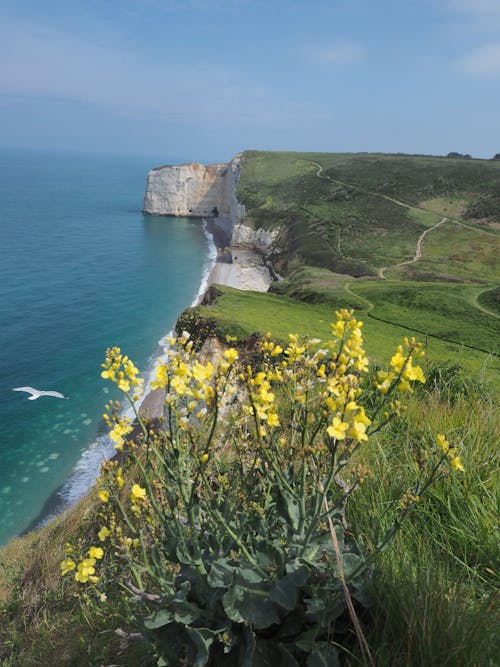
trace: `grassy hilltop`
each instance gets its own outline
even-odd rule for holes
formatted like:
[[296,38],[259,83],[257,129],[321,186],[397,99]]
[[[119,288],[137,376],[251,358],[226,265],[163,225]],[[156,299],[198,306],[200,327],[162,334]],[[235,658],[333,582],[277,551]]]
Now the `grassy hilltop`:
[[[329,340],[336,309],[353,308],[362,324],[372,371],[363,386],[367,415],[374,406],[379,365],[385,367],[403,337],[415,335],[428,353],[423,365],[427,382],[402,397],[407,409],[383,428],[376,428],[341,476],[357,480],[345,511],[345,540],[370,555],[402,510],[402,501],[411,488],[419,495],[414,478],[433,460],[437,433],[445,433],[463,462],[463,472],[444,465],[431,487],[415,503],[389,548],[376,556],[371,583],[371,602],[355,601],[358,617],[373,660],[367,661],[345,614],[331,623],[337,633],[329,641],[333,651],[328,662],[317,656],[293,662],[275,652],[273,660],[244,662],[250,665],[313,665],[399,667],[492,667],[498,663],[499,574],[498,507],[499,475],[498,424],[500,279],[500,162],[399,155],[296,153],[246,151],[237,196],[246,208],[245,225],[279,229],[279,236],[267,260],[284,279],[273,284],[270,293],[245,292],[213,285],[204,305],[187,309],[178,320],[178,330],[189,329],[199,342],[210,333],[219,334],[221,348],[229,334],[246,363],[256,353],[248,341],[253,333],[271,331],[276,342],[286,347],[290,332]],[[144,600],[124,585],[122,570],[135,552],[117,561],[127,529],[118,512],[115,520],[124,534],[115,534],[115,554],[106,552],[96,565],[100,581],[89,589],[69,575],[61,579],[61,561],[98,545],[108,549],[109,542],[100,539],[112,499],[101,486],[49,525],[0,549],[0,663],[8,667],[54,664],[65,666],[116,665],[132,667],[157,665],[151,646],[130,634],[143,629]],[[254,484],[237,458],[247,447],[256,468],[258,435],[245,435],[240,421],[227,419],[221,431],[212,431],[221,449],[195,453],[204,437],[202,430],[191,438],[194,455],[185,457],[190,470],[211,470],[207,498],[236,499],[236,511],[247,512],[241,488]],[[174,518],[182,534],[186,521],[175,500],[173,513],[150,532],[138,506],[138,535],[144,536],[141,572],[153,587],[149,574],[162,552],[161,530]],[[125,457],[110,493],[121,495],[124,510],[138,480],[145,447],[139,447],[135,463]],[[286,445],[297,436],[299,404],[287,404],[276,380],[276,407],[283,416],[279,440]],[[175,485],[168,466],[146,493],[169,496]],[[177,600],[165,594],[175,574],[173,569],[153,592],[165,597],[166,603],[184,604],[185,589]],[[182,458],[173,439],[164,446],[175,464]],[[290,458],[287,474],[306,460],[306,451]],[[177,619],[179,630],[193,611],[190,602]],[[191,473],[179,487],[181,495],[191,483]],[[210,548],[202,557],[218,557],[218,548]],[[202,521],[195,537],[210,533]],[[216,659],[203,665],[237,664]],[[258,491],[252,504],[262,510]],[[148,612],[158,608],[153,594]],[[323,603],[335,598],[325,589]],[[244,615],[252,605],[242,604],[239,612]],[[237,558],[230,543],[227,558]],[[276,623],[264,631],[276,633]],[[151,627],[162,627],[161,617]]]
[[386,354],[403,334],[425,338],[431,362],[459,364],[476,376],[495,380],[499,377],[500,251],[500,162],[492,161],[397,155],[264,152],[246,151],[237,196],[246,209],[245,224],[255,228],[276,228],[281,231],[269,260],[284,279],[270,287],[275,296],[245,293],[237,294],[225,287],[214,305],[197,310],[202,317],[209,319],[223,332],[241,336],[268,329],[276,336],[286,335],[294,325],[299,333],[322,335],[334,309],[351,306],[362,316],[373,347],[370,351],[375,359]]

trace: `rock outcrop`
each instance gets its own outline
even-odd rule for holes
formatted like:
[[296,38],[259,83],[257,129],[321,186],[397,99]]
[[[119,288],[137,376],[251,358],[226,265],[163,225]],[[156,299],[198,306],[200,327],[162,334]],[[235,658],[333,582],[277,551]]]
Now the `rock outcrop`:
[[231,241],[231,245],[237,247],[250,247],[256,250],[264,253],[270,251],[274,244],[274,242],[279,235],[280,231],[278,228],[271,230],[267,230],[262,228],[254,229],[246,225],[242,222],[237,221],[233,228]]
[[167,215],[191,217],[214,217],[231,218],[234,222],[240,212],[235,193],[235,189],[239,177],[240,161],[238,156],[226,164],[218,164],[206,165],[195,163],[184,164],[179,166],[166,166],[158,167],[150,171],[148,175],[144,203],[144,213],[155,215]]

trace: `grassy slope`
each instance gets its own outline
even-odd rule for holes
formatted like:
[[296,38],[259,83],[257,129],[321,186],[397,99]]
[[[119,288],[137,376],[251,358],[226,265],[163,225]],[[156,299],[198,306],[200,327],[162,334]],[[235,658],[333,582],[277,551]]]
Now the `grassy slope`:
[[[146,646],[139,641],[122,651],[119,639],[115,633],[116,624],[109,625],[85,608],[85,601],[81,604],[77,594],[83,592],[83,587],[69,578],[61,579],[59,564],[65,556],[65,545],[68,540],[75,544],[81,539],[85,540],[89,532],[93,534],[99,504],[92,491],[87,497],[43,528],[24,537],[13,539],[0,552],[0,664],[4,667],[36,667],[54,664],[63,667],[86,667],[111,663],[125,667],[138,667],[144,664],[150,654]],[[122,594],[115,590],[113,596],[117,613],[121,605]]]
[[[500,210],[495,203],[500,195],[500,164],[495,161],[470,160],[411,156],[363,154],[268,153],[247,151],[238,195],[247,208],[247,224],[266,227],[279,226],[282,231],[278,244],[285,250],[273,260],[286,279],[283,283],[273,285],[272,291],[303,301],[356,308],[364,317],[366,330],[372,332],[375,349],[387,351],[394,343],[399,328],[413,330],[420,338],[428,334],[430,348],[435,360],[459,362],[473,374],[497,375],[498,363],[488,353],[498,354],[498,310],[495,288],[499,285],[500,229]],[[414,258],[418,239],[426,229],[430,229],[422,243],[420,260],[399,265]],[[372,280],[385,266],[385,281]],[[432,229],[445,215],[453,218]],[[260,329],[258,314],[250,327]]]
[[[330,333],[329,325],[335,318],[335,310],[341,307],[353,307],[364,323],[363,329],[367,343],[367,351],[373,361],[379,364],[386,363],[404,336],[413,335],[424,342],[421,330],[406,326],[388,324],[367,316],[369,306],[354,294],[348,294],[343,288],[329,293],[329,301],[306,303],[282,296],[252,292],[245,292],[218,286],[220,295],[213,305],[200,307],[186,311],[211,321],[211,325],[221,336],[230,335],[243,339],[253,333],[270,331],[276,339],[284,340],[290,332],[327,339]],[[465,349],[462,345],[430,337],[426,341],[429,363],[433,364],[445,361],[460,365],[474,376],[497,382],[500,376],[500,359],[473,349]],[[367,283],[373,289],[377,284]]]
[[466,472],[460,476],[447,474],[435,485],[403,526],[392,547],[383,553],[377,564],[375,583],[377,602],[372,615],[373,624],[368,630],[377,665],[396,667],[451,666],[492,667],[497,663],[500,640],[498,633],[498,590],[500,567],[500,547],[498,529],[499,478],[497,436],[500,426],[494,401],[485,394],[476,393],[465,378],[457,379],[450,376],[429,392],[429,388],[410,399],[407,413],[401,421],[372,441],[364,456],[372,471],[372,481],[364,484],[350,510],[349,519],[367,544],[378,541],[377,527],[390,525],[394,505],[390,502],[411,485],[415,456],[425,438],[432,438],[432,433],[445,431],[461,446]]
[[[474,227],[478,222],[473,216],[479,202],[496,202],[500,195],[500,165],[496,162],[400,156],[357,154],[279,153],[245,152],[246,159],[237,195],[247,209],[247,222],[258,227],[280,226],[283,230],[286,249],[281,261],[285,267],[296,253],[304,263],[354,275],[370,274],[375,268],[393,264],[413,256],[417,239],[424,229],[439,221],[444,207],[446,216],[461,210],[460,220]],[[481,209],[481,222],[490,213],[491,222],[500,221],[500,208],[492,203],[489,209]],[[493,234],[499,229],[483,225],[484,229]],[[322,178],[317,177],[318,165],[322,168]]]

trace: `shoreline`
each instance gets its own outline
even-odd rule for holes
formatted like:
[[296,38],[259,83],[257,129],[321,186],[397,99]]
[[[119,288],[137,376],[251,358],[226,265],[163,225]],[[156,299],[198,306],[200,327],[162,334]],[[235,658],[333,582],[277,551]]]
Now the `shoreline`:
[[[243,290],[258,291],[266,292],[273,281],[269,269],[262,264],[263,254],[252,247],[240,245],[231,245],[232,222],[225,219],[210,218],[206,222],[207,232],[212,235],[213,242],[217,250],[217,255],[215,263],[207,279],[207,288],[214,284],[218,284]],[[230,225],[230,233],[228,227],[228,221]]]
[[[262,263],[262,254],[251,248],[240,246],[231,246],[232,221],[224,218],[218,219],[203,219],[205,233],[210,236],[213,248],[209,248],[206,260],[208,267],[202,274],[198,293],[190,306],[200,305],[210,285],[217,284],[243,290],[267,292],[272,280],[269,270]],[[55,489],[45,502],[37,516],[16,537],[21,537],[46,525],[72,507],[90,492],[95,484],[95,479],[79,497],[67,498],[64,493],[68,480]],[[147,388],[139,407],[139,416],[149,420],[157,420],[162,416],[165,390],[160,389],[152,390]],[[115,452],[105,448],[102,460],[113,457]],[[146,388],[153,376],[154,366],[147,371]]]
[[[262,264],[262,254],[254,249],[246,247],[229,245],[231,240],[229,226],[232,222],[225,219],[219,220],[212,218],[204,219],[206,233],[212,237],[212,242],[216,250],[215,260],[207,276],[203,277],[197,297],[191,305],[196,306],[202,302],[209,287],[216,284],[242,290],[266,292],[273,281],[268,268]],[[154,420],[161,418],[163,414],[163,406],[165,390],[157,389],[146,393],[139,406],[139,415],[144,418]]]

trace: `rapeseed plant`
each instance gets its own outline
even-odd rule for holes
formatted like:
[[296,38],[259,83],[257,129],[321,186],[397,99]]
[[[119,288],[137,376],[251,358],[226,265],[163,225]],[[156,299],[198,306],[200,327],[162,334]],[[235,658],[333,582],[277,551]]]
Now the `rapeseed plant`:
[[415,485],[400,498],[397,518],[372,553],[363,553],[344,531],[344,505],[370,473],[357,454],[364,443],[405,409],[397,396],[412,391],[412,382],[425,383],[423,371],[415,362],[422,350],[415,340],[404,340],[385,370],[378,372],[374,388],[377,397],[368,413],[364,392],[369,365],[363,346],[362,325],[349,310],[341,310],[331,328],[331,341],[303,340],[291,333],[286,348],[264,336],[251,364],[240,363],[240,352],[233,346],[225,350],[218,362],[196,359],[188,333],[170,341],[163,361],[159,362],[151,388],[165,389],[164,421],[160,432],[152,433],[137,415],[136,404],[143,387],[136,367],[117,347],[107,350],[102,376],[118,385],[134,409],[143,434],[136,442],[126,441],[133,423],[121,415],[117,403],[109,404],[105,417],[122,460],[103,463],[98,491],[101,507],[98,537],[103,547],[91,546],[79,563],[73,553],[60,564],[63,576],[75,570],[75,580],[95,591],[94,604],[101,605],[106,587],[117,581],[129,591],[136,616],[138,602],[143,607],[139,617],[143,633],[154,645],[161,665],[177,664],[181,656],[190,665],[226,659],[236,665],[254,657],[331,660],[336,653],[335,623],[347,606],[354,621],[351,597],[369,605],[370,562],[391,540],[400,523],[432,483],[445,460],[457,471],[463,470],[457,448],[450,446],[444,435],[436,436],[440,457],[429,453],[424,465],[417,466]]

